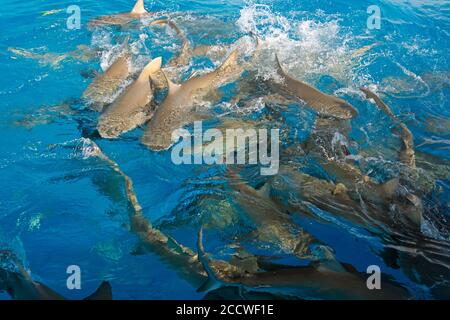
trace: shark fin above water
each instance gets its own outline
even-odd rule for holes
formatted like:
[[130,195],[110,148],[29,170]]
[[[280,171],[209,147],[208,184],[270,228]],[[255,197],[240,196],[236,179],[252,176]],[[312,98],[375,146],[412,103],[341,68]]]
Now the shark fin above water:
[[144,0],[137,0],[132,10],[131,9],[131,13],[141,14],[148,13],[144,6]]
[[112,289],[110,283],[106,281],[103,281],[99,287],[98,286],[97,290],[83,300],[112,300]]

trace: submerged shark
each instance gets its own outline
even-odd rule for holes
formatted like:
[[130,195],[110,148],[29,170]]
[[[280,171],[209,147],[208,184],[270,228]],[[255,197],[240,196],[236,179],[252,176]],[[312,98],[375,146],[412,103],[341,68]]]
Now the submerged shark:
[[77,60],[85,62],[90,61],[98,57],[98,49],[92,49],[85,45],[78,45],[76,49],[69,52],[60,54],[56,53],[37,53],[32,49],[17,48],[9,47],[7,50],[17,56],[35,60],[42,66],[48,66],[54,69],[60,68],[62,62],[70,59]]
[[[14,253],[7,251],[2,251],[0,254],[7,255],[14,263],[17,271],[12,271],[4,268],[0,268],[0,291],[5,291],[15,300],[66,300],[63,296],[54,291],[44,284],[37,281],[33,280],[29,274],[15,256]],[[83,300],[112,300],[112,291],[109,282],[104,281],[95,292],[88,296]]]
[[388,116],[396,123],[399,128],[402,145],[399,154],[399,158],[400,162],[411,168],[415,168],[415,156],[413,136],[411,132],[408,128],[392,111],[375,93],[366,88],[361,88],[361,91],[366,95],[368,99],[372,99],[376,104],[381,111],[382,111]]
[[230,45],[202,45],[194,47],[188,39],[182,30],[178,27],[176,23],[171,20],[166,19],[162,19],[151,22],[150,25],[167,25],[175,30],[181,41],[181,50],[180,54],[170,59],[167,64],[165,68],[175,67],[185,65],[187,65],[193,57],[201,56],[205,56],[211,53],[215,53],[214,57],[223,57],[230,48]]
[[141,19],[146,17],[150,17],[154,15],[154,13],[149,12],[145,9],[144,4],[144,0],[137,0],[134,6],[130,12],[116,14],[104,16],[99,17],[94,19],[89,22],[89,27],[93,27],[105,25],[109,25],[124,26],[140,20]]
[[381,290],[369,290],[366,283],[367,275],[359,274],[352,266],[345,266],[338,263],[327,264],[318,262],[305,267],[291,267],[283,269],[276,269],[271,271],[259,272],[232,278],[226,278],[221,275],[216,274],[214,270],[210,265],[210,260],[207,256],[203,246],[203,232],[200,228],[197,245],[198,258],[202,265],[208,275],[208,280],[197,290],[202,292],[206,291],[217,290],[224,287],[237,287],[241,290],[270,292],[282,296],[288,296],[307,299],[364,299],[368,300],[377,299],[410,299],[409,293],[400,286],[384,281]]
[[151,103],[153,99],[154,93],[152,81],[152,77],[160,70],[162,61],[161,57],[152,60],[152,61],[145,66],[136,80],[125,89],[113,103],[105,108],[101,114],[98,121],[97,129],[100,135],[104,138],[115,138],[123,133],[131,130],[145,123],[153,115],[153,110]]

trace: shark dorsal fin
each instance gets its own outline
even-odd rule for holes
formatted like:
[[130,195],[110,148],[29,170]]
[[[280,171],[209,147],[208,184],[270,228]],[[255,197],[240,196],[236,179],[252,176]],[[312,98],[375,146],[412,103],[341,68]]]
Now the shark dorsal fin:
[[144,6],[144,0],[137,0],[131,12],[132,13],[140,14],[147,13],[147,12]]
[[84,299],[85,300],[112,300],[112,291],[110,283],[104,280],[94,293]]
[[138,81],[147,81],[149,77],[150,77],[160,70],[161,70],[162,60],[162,58],[161,57],[157,57],[147,64],[141,72],[139,76]]
[[381,185],[380,186],[381,191],[385,196],[386,194],[386,198],[393,198],[398,189],[400,182],[398,178],[395,178],[388,181]]
[[279,59],[278,54],[275,54],[275,57],[277,70],[280,75],[285,76],[286,74],[286,73],[283,68],[281,64]]
[[233,50],[231,53],[218,69],[220,70],[224,70],[230,67],[232,67],[236,65],[237,64],[238,52],[237,50]]
[[165,72],[162,69],[161,72],[167,83],[168,87],[168,93],[169,95],[172,94],[180,88],[181,86],[180,84],[176,84],[171,81],[167,76]]

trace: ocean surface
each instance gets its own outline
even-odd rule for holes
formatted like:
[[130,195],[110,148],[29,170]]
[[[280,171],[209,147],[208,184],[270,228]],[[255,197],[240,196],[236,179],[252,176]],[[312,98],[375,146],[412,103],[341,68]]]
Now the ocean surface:
[[[145,127],[128,132],[117,139],[101,139],[95,131],[98,112],[91,110],[81,96],[95,74],[107,69],[116,56],[124,36],[129,35],[133,54],[133,68],[139,71],[150,58],[163,56],[163,63],[180,51],[181,43],[175,32],[165,27],[139,26],[131,29],[108,27],[88,28],[88,22],[99,16],[129,11],[134,4],[132,0],[26,1],[1,0],[0,37],[0,249],[13,251],[33,277],[69,299],[80,299],[92,292],[104,280],[110,281],[116,299],[202,299],[206,294],[199,291],[156,254],[139,252],[139,240],[130,228],[123,186],[116,192],[111,189],[124,184],[107,164],[88,154],[89,145],[92,140],[133,180],[135,192],[146,217],[166,234],[195,251],[199,226],[205,225],[206,251],[217,259],[230,260],[239,240],[247,252],[272,257],[280,264],[306,264],[270,245],[252,239],[252,225],[240,211],[226,215],[234,201],[221,165],[174,165],[169,152],[153,152],[139,142]],[[252,42],[251,34],[256,35],[277,52],[284,67],[293,76],[350,102],[360,112],[351,122],[352,154],[369,155],[365,174],[384,182],[395,169],[394,145],[398,137],[392,134],[389,119],[362,95],[358,88],[365,86],[383,94],[384,100],[413,134],[419,169],[423,163],[424,175],[433,179],[434,187],[423,199],[425,210],[421,234],[437,243],[431,258],[425,259],[419,243],[414,243],[402,253],[411,256],[400,266],[388,263],[383,253],[388,246],[381,238],[350,222],[331,218],[333,214],[313,209],[324,220],[294,214],[294,222],[333,249],[337,258],[364,273],[368,265],[377,265],[417,299],[450,299],[450,187],[448,167],[450,159],[450,1],[388,1],[344,0],[223,1],[215,0],[181,1],[145,1],[147,10],[173,19],[194,45],[229,45],[239,40],[241,48]],[[283,127],[289,129],[282,143],[299,144],[310,134],[315,114],[306,108],[283,109]],[[266,108],[257,98],[248,100],[244,107],[231,104],[234,85],[225,86],[222,100],[210,107],[221,114],[236,113],[246,119],[257,120]],[[212,70],[223,59],[199,57],[177,71],[179,81],[187,79],[193,71]],[[68,290],[66,268],[78,264],[82,273],[82,290]],[[58,56],[75,50],[79,45],[85,45],[99,53],[92,59],[66,58],[58,62]],[[81,29],[67,29],[68,5],[78,5],[81,10]],[[381,28],[369,30],[367,7],[377,4],[381,10]],[[274,61],[269,60],[259,71],[260,78],[269,79]],[[213,205],[200,207],[199,201],[213,196]],[[312,164],[307,173],[325,176]],[[261,182],[250,174],[246,179],[255,186]],[[406,248],[403,242],[390,248]],[[0,299],[10,299],[6,293],[0,293]]]

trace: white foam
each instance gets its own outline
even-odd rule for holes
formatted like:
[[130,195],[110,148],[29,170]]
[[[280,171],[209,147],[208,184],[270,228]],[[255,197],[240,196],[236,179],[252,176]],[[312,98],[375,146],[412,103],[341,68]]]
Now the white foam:
[[265,47],[270,53],[264,57],[268,63],[259,63],[263,70],[259,70],[263,78],[273,77],[274,54],[277,53],[285,69],[292,75],[299,78],[313,81],[322,75],[329,75],[339,80],[353,80],[352,68],[353,64],[351,50],[347,44],[352,37],[349,33],[344,32],[339,24],[339,20],[334,16],[329,20],[322,21],[310,20],[298,21],[273,12],[268,5],[252,4],[241,10],[237,25],[241,32],[256,34],[263,42]]

